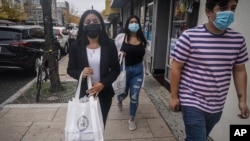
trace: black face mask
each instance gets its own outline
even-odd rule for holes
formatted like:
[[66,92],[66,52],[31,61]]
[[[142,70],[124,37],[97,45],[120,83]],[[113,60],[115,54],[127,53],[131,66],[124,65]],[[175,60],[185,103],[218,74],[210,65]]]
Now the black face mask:
[[101,31],[101,25],[99,24],[90,24],[88,25],[87,25],[83,27],[83,31],[87,34],[88,37],[93,38],[97,38]]

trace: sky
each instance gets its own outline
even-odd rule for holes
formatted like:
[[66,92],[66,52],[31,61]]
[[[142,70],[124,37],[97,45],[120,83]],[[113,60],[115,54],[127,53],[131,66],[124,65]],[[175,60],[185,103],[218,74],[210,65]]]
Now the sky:
[[78,11],[78,15],[81,15],[84,11],[92,8],[93,5],[93,9],[94,9],[100,12],[105,9],[105,0],[57,0],[57,2],[62,2],[67,1],[69,4],[71,9],[72,6],[75,10],[76,11]]

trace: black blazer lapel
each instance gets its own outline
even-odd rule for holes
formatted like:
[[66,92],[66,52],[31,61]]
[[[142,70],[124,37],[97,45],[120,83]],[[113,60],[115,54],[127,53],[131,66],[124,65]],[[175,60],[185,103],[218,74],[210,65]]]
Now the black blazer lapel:
[[83,67],[88,67],[89,65],[87,55],[86,47],[80,47],[79,45],[80,50],[79,51],[79,60],[81,64],[80,66],[81,66],[83,70],[85,68]]
[[100,60],[101,58],[100,63],[100,77],[103,78],[104,78],[104,73],[103,75],[105,68],[106,67],[108,67],[105,65],[109,65],[107,63],[107,56],[108,58],[107,54],[108,56],[107,48],[103,47],[101,47],[101,55]]

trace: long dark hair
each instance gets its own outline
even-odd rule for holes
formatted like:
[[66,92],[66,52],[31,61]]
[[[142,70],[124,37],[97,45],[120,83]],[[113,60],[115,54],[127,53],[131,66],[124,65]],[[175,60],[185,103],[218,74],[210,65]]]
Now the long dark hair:
[[83,33],[83,27],[85,18],[90,14],[93,14],[97,16],[99,20],[101,25],[101,29],[102,29],[98,39],[100,44],[100,45],[104,45],[107,41],[111,40],[108,36],[105,30],[105,26],[104,21],[102,17],[98,11],[94,10],[88,10],[84,12],[81,17],[79,24],[78,32],[76,41],[81,45],[85,45],[89,44],[88,37],[87,39],[87,35],[84,31]]
[[132,18],[135,18],[136,19],[138,23],[140,28],[139,29],[136,33],[137,39],[141,41],[145,48],[147,44],[147,43],[146,39],[142,31],[142,30],[139,18],[135,15],[130,15],[132,16],[129,16],[126,22],[124,31],[127,37],[127,41],[129,41],[131,36],[130,34],[131,32],[128,28],[129,23]]

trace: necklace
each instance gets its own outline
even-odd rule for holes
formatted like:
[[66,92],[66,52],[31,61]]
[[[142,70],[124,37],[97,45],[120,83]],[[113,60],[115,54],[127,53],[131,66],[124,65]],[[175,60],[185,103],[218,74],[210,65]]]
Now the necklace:
[[91,59],[95,53],[95,49],[89,49],[89,52]]

